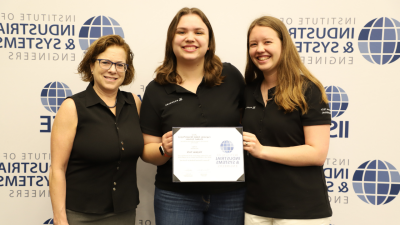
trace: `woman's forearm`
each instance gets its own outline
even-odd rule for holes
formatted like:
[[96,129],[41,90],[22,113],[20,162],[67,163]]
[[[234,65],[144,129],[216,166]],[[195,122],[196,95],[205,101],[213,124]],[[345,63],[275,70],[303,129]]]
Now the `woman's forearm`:
[[168,161],[170,157],[162,156],[159,150],[161,143],[149,143],[145,145],[144,144],[144,149],[141,157],[143,161],[159,166],[164,164]]
[[61,225],[68,224],[66,213],[66,186],[65,171],[61,169],[54,169],[50,167],[49,182],[50,190],[50,194],[53,212],[54,222],[54,224]]

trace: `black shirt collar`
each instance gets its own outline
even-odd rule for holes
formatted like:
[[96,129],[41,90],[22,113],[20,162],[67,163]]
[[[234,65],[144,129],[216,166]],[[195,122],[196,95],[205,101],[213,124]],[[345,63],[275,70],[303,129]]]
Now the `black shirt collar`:
[[[98,96],[93,87],[94,83],[94,81],[91,81],[88,86],[86,90],[85,102],[85,106],[88,107],[98,104],[100,104],[108,107],[100,97]],[[127,98],[122,94],[120,90],[118,90],[117,97],[117,101],[118,105],[121,104],[123,105],[125,103],[130,104],[134,104],[136,103]]]
[[[263,81],[263,79],[256,79],[258,80],[254,81],[253,88],[253,95],[258,102],[264,105],[264,104],[261,91],[261,85]],[[274,94],[275,92],[276,86],[273,87],[269,89],[268,90],[268,99],[272,99],[274,98]]]
[[[179,93],[193,93],[184,88],[179,85],[175,84],[170,84],[172,83],[165,85],[164,86],[165,90],[167,94],[170,94],[174,92]],[[204,85],[205,81],[204,76],[202,80],[203,81],[199,84],[199,88],[200,87]]]

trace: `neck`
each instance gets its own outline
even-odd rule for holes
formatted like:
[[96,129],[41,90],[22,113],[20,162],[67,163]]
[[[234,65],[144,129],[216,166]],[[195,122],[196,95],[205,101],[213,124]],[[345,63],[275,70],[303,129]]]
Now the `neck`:
[[182,83],[186,81],[192,81],[199,80],[203,79],[204,75],[204,58],[203,60],[199,62],[187,63],[177,63],[177,72],[182,78]]
[[93,88],[96,93],[107,105],[111,106],[115,104],[116,97],[118,92],[118,90],[112,91],[102,89],[95,83],[93,87]]
[[263,82],[266,88],[269,89],[276,86],[277,82],[277,72],[273,72],[275,73],[264,73],[264,78]]

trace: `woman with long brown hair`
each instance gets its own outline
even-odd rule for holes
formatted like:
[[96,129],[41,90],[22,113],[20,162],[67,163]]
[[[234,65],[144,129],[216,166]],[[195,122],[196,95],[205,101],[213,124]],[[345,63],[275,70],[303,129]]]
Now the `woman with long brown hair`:
[[277,224],[284,225],[288,224],[329,225],[332,212],[328,198],[326,185],[322,166],[326,158],[329,147],[331,117],[327,99],[323,86],[309,71],[302,63],[285,25],[277,18],[265,16],[255,20],[250,26],[247,36],[247,62],[245,76],[247,86],[245,92],[245,109],[242,121],[244,129],[244,149],[248,151],[246,159],[246,180],[247,186],[245,202],[245,224]]
[[240,119],[240,110],[243,106],[242,97],[244,86],[244,78],[235,67],[228,63],[222,63],[219,57],[215,55],[215,43],[214,34],[210,23],[202,11],[196,8],[183,8],[174,17],[168,29],[164,62],[156,70],[156,77],[146,88],[143,101],[140,120],[145,144],[144,154],[153,159],[158,157],[158,161],[154,164],[158,165],[155,186],[154,208],[157,225],[201,225],[205,224],[210,225],[237,225],[244,223],[243,203],[244,199],[244,183],[214,182],[172,183],[172,127],[215,127],[238,126]]

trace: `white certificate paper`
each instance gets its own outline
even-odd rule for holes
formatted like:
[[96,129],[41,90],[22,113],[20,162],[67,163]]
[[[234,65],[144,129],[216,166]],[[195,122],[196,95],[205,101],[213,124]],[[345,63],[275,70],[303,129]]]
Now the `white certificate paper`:
[[173,133],[173,182],[244,182],[244,165],[243,142],[243,131],[242,127],[185,127],[183,128],[175,127],[172,129]]

